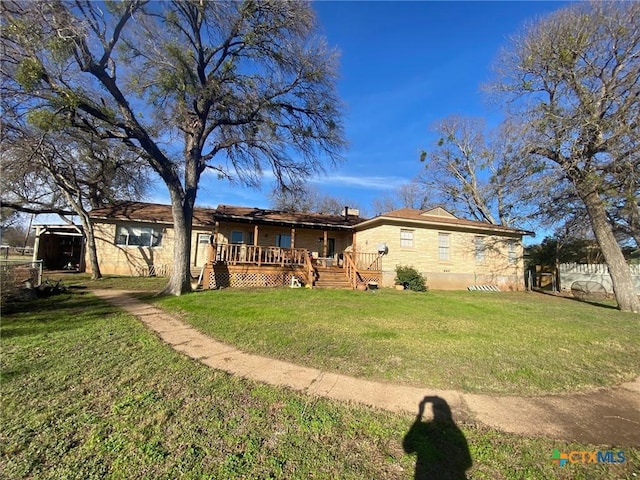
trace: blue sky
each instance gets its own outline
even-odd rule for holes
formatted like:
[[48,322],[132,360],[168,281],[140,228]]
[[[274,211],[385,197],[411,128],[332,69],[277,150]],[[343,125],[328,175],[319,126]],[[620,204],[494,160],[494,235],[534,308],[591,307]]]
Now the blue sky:
[[[420,172],[419,151],[430,148],[434,139],[429,127],[436,121],[453,114],[482,117],[494,122],[499,121],[499,113],[489,106],[479,89],[490,77],[492,64],[501,47],[507,45],[509,36],[517,33],[524,23],[563,7],[567,2],[472,2],[314,1],[322,31],[331,45],[341,51],[339,93],[345,105],[346,116],[344,122],[348,147],[344,154],[344,163],[328,171],[326,176],[308,180],[320,191],[358,205],[365,213],[372,214],[372,201],[407,182]],[[248,189],[206,176],[198,193],[197,204],[203,206],[227,204],[269,208],[267,193],[270,182],[266,178],[263,190]],[[156,201],[170,203],[161,186],[153,196]]]

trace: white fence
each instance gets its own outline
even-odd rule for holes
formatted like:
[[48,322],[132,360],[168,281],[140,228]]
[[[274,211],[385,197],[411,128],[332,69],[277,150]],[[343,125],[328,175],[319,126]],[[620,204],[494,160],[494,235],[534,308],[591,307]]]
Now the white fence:
[[[606,264],[588,264],[567,263],[559,265],[558,269],[561,288],[567,291],[575,281],[591,281],[599,283],[606,289],[607,293],[613,293],[613,289],[611,279],[608,268]],[[636,291],[640,296],[640,265],[630,265],[629,267]]]

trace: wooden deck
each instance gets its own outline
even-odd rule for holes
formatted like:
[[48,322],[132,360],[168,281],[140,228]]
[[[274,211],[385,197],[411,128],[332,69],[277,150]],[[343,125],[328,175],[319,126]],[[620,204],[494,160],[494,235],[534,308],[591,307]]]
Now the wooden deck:
[[[237,244],[209,245],[208,261],[203,274],[203,289],[246,287],[286,287],[299,283],[313,287],[318,277],[318,260],[312,258],[307,249]],[[346,252],[335,263],[344,273],[352,288],[357,288],[359,284],[377,283],[381,282],[381,260],[378,254]]]

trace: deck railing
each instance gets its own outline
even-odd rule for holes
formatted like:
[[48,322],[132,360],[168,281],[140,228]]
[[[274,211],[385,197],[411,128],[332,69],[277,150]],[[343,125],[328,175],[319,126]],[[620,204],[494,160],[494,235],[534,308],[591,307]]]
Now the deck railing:
[[316,270],[314,266],[308,251],[304,251],[307,253],[304,256],[304,265],[306,276],[305,283],[312,287],[315,285],[316,277]]
[[378,271],[382,270],[382,264],[381,255],[377,253],[369,253],[355,252],[351,253],[355,266],[358,271],[369,270]]
[[[308,250],[301,248],[285,248],[270,246],[260,246],[241,244],[220,244],[216,245],[209,245],[209,263],[224,263],[232,265],[281,266],[291,266],[302,267],[306,277],[306,284],[315,285],[315,267],[311,261]],[[354,288],[360,283],[364,282],[361,272],[379,272],[382,268],[380,255],[375,253],[345,252],[343,266],[345,274]]]
[[356,267],[356,263],[354,260],[354,254],[351,252],[346,252],[344,256],[344,263],[345,273],[353,289],[357,288],[358,280],[359,275]]
[[283,266],[287,265],[298,266],[304,266],[308,253],[306,249],[296,249],[267,246],[260,246],[240,244],[219,244],[209,246],[209,261],[213,263],[216,262],[222,262],[234,265],[239,264],[270,265],[276,265]]

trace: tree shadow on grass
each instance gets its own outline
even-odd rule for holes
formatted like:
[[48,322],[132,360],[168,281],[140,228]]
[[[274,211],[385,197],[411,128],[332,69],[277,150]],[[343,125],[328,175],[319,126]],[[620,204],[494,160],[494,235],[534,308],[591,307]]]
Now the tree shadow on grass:
[[552,297],[571,301],[590,305],[602,308],[618,310],[617,305],[613,305],[599,302],[595,300],[583,299],[577,298],[573,296],[561,294],[555,292],[551,292],[537,289],[532,292]]
[[67,331],[82,327],[87,322],[93,321],[118,312],[118,309],[89,293],[84,291],[70,290],[66,292],[48,297],[12,303],[2,308],[2,338],[32,335],[43,335],[59,331]]
[[[439,396],[427,396],[420,402],[417,416],[413,424],[403,440],[404,452],[416,455],[415,480],[461,480],[466,479],[466,470],[472,466],[472,460],[466,439],[453,420],[449,404]],[[427,403],[431,405],[433,414],[432,420],[427,421],[423,419]]]

